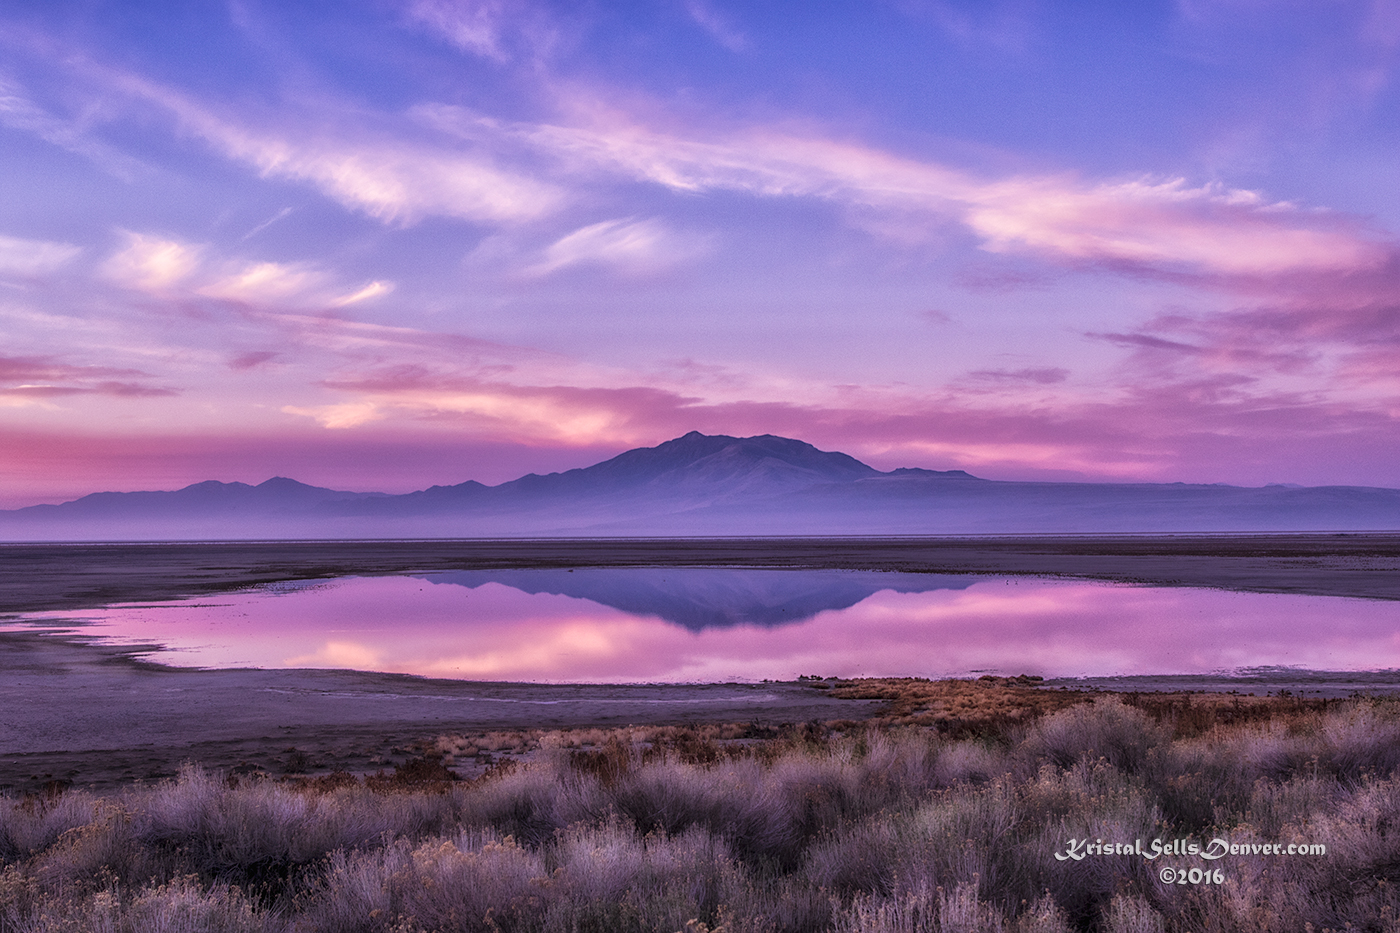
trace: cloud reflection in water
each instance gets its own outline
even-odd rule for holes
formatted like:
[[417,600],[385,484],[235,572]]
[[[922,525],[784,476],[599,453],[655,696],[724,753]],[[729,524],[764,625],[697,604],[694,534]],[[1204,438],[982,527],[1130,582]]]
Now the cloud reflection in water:
[[[1400,604],[1382,601],[1131,586],[1075,581],[865,573],[674,569],[474,572],[408,577],[355,577],[162,604],[121,605],[81,615],[86,633],[124,642],[159,642],[167,647],[155,659],[176,665],[347,668],[484,680],[607,682],[664,682],[787,679],[799,674],[940,676],[985,671],[1053,676],[1205,672],[1263,665],[1292,665],[1321,670],[1365,670],[1400,667]],[[25,620],[51,626],[72,614],[38,613]]]

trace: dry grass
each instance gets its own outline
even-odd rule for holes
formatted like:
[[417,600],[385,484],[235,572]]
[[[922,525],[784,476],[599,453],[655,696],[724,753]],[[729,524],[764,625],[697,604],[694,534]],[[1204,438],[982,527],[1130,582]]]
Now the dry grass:
[[918,678],[871,678],[835,682],[830,691],[833,696],[849,699],[880,699],[890,701],[873,721],[886,725],[913,725],[931,727],[953,737],[975,736],[1003,731],[1009,726],[1029,721],[1044,714],[1091,701],[1094,695],[1086,692],[1042,690],[1034,685],[1041,679],[1027,676],[1008,678],[987,675],[975,680],[954,679],[934,681]]
[[[393,773],[234,781],[190,767],[174,781],[98,797],[80,790],[0,801],[0,933],[73,931],[411,933],[415,931],[664,931],[668,933],[982,931],[1012,933],[1360,930],[1394,931],[1400,909],[1400,711],[1395,703],[1360,700],[1312,703],[1047,694],[1045,708],[1021,700],[1024,684],[968,682],[931,690],[926,682],[884,681],[833,689],[890,690],[898,724],[866,729],[718,727],[443,736]],[[1158,868],[1193,864],[1185,857],[1149,861],[1129,854],[1058,860],[1069,838],[1114,842],[1214,835],[1239,843],[1323,842],[1327,856],[1306,858],[1230,857],[1211,864],[1227,876],[1224,885],[1163,885]],[[912,725],[939,697],[977,700],[965,726]],[[496,759],[481,777],[454,780],[449,758],[477,759],[470,747]]]

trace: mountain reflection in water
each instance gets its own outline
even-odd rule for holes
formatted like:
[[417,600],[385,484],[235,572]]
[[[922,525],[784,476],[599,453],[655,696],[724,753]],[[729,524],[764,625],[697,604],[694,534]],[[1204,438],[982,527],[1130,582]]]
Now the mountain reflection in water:
[[899,573],[683,568],[580,569],[353,577],[294,583],[168,602],[115,604],[81,612],[40,612],[0,619],[0,632],[28,629],[134,646],[156,662],[207,667],[336,668],[477,680],[600,683],[753,681],[816,674],[843,676],[964,676],[981,672],[1073,676],[1188,674],[1270,665],[1340,672],[1400,667],[1400,601],[1252,593],[1021,577],[956,577]]
[[861,571],[794,571],[778,570],[638,567],[634,568],[525,569],[437,572],[416,577],[431,583],[456,585],[474,589],[489,583],[499,583],[532,595],[549,594],[585,599],[635,615],[654,616],[695,631],[740,625],[777,626],[803,622],[826,610],[845,610],[882,591],[920,593],[935,590],[963,590],[984,578],[975,576]]

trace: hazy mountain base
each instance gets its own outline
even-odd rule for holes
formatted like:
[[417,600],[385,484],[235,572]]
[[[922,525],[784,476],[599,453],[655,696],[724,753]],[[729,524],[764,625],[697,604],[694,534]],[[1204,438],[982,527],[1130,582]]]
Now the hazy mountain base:
[[[0,802],[0,931],[223,931],[771,931],[898,933],[1220,931],[1391,930],[1400,904],[1400,713],[1393,702],[1150,698],[1100,698],[1022,722],[986,722],[970,735],[913,728],[807,727],[767,741],[727,737],[723,729],[542,736],[536,761],[466,782],[450,782],[441,758],[419,760],[379,779],[230,780],[192,768],[172,782],[101,797],[76,792]],[[1096,855],[1064,859],[1071,840],[1205,842],[1218,835],[1235,844],[1322,844],[1326,853],[1303,857],[1236,855],[1211,862],[1179,856]],[[1223,883],[1162,883],[1162,867],[1220,869]]]
[[984,481],[958,482],[917,478],[821,485],[797,492],[712,504],[675,501],[672,497],[622,494],[591,501],[546,496],[503,503],[444,503],[432,511],[415,505],[367,514],[342,514],[339,502],[302,511],[237,509],[164,515],[134,508],[117,515],[46,513],[0,513],[0,541],[131,541],[519,537],[755,536],[1268,533],[1400,531],[1400,490],[1343,487],[1314,489],[1045,484]]

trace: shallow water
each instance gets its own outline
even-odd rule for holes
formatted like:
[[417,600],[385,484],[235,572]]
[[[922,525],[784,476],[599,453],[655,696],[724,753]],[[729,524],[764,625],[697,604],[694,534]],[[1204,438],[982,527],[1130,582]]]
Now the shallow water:
[[1273,665],[1336,671],[1400,668],[1400,602],[1055,580],[863,572],[646,568],[563,570],[464,571],[410,576],[347,577],[313,584],[282,585],[184,601],[116,605],[80,613],[46,612],[14,617],[2,627],[72,631],[113,643],[153,645],[148,658],[177,666],[357,669],[467,679],[554,682],[701,682],[789,679],[804,673],[831,676],[943,676],[985,672],[1052,677],[1214,672]]

